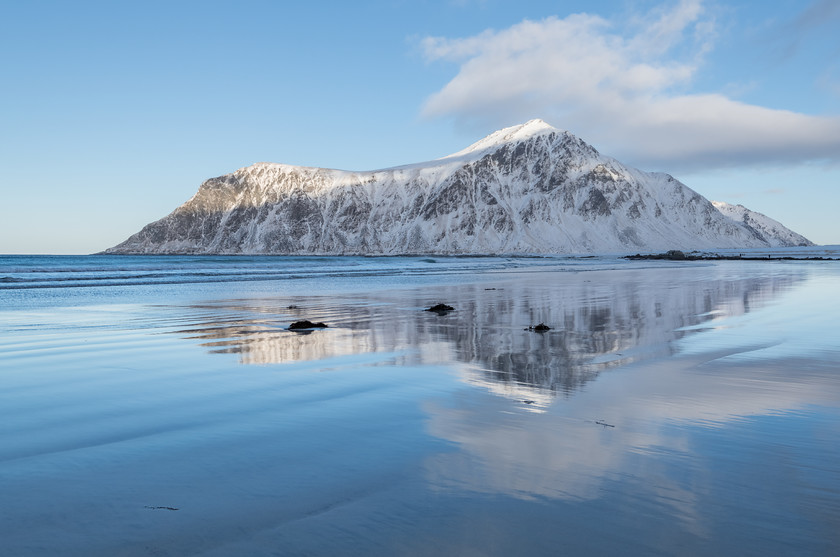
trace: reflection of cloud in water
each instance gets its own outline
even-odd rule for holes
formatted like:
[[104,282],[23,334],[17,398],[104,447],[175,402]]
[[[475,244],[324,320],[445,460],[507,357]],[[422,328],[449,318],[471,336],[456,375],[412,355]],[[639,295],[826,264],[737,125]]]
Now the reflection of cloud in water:
[[[534,400],[534,407],[545,406],[558,392],[571,393],[605,369],[641,359],[672,354],[671,342],[726,317],[742,314],[766,303],[801,279],[798,275],[780,274],[757,278],[743,278],[710,266],[678,269],[599,271],[580,273],[541,273],[502,280],[489,289],[487,284],[443,286],[433,290],[383,291],[334,299],[314,296],[289,300],[246,300],[221,302],[190,308],[200,316],[178,332],[200,340],[210,351],[239,354],[243,363],[260,364],[306,361],[375,352],[397,352],[396,363],[455,365],[466,381],[510,397]],[[304,318],[328,323],[330,328],[302,335],[285,329],[292,321]],[[442,300],[457,308],[443,316],[420,310]],[[542,321],[554,328],[543,334],[523,330]]]
[[[429,433],[456,444],[460,450],[431,456],[426,463],[429,482],[445,490],[499,493],[526,499],[537,498],[588,500],[603,498],[611,482],[621,482],[623,492],[636,493],[645,500],[655,491],[652,501],[669,509],[666,513],[700,536],[705,523],[697,498],[722,487],[706,484],[715,477],[703,473],[704,458],[726,460],[726,455],[702,453],[714,449],[694,447],[691,430],[697,427],[720,429],[725,425],[769,415],[794,413],[818,406],[833,407],[840,398],[840,384],[836,379],[836,359],[831,365],[809,360],[746,361],[734,365],[726,353],[683,356],[637,363],[553,406],[539,416],[520,411],[503,400],[486,396],[472,405],[452,406],[428,403]],[[773,453],[738,455],[748,461],[738,465],[759,470],[769,464],[761,459],[777,457]],[[797,438],[787,436],[779,440],[786,451],[798,452]],[[751,498],[750,484],[729,486],[745,491],[727,496]],[[728,433],[721,433],[728,444],[733,442]],[[816,441],[803,438],[805,446]],[[615,425],[611,427],[599,425],[599,421]],[[812,370],[795,374],[790,370]]]

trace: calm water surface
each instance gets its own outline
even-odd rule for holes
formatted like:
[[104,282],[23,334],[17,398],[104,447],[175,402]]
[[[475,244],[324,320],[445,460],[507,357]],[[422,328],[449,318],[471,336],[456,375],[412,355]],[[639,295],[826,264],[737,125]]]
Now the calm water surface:
[[[628,263],[612,258],[327,258],[33,257],[0,257],[0,527],[0,542],[9,555],[834,555],[840,552],[840,348],[835,329],[840,312],[840,266],[836,262],[677,264]],[[303,334],[286,330],[292,320],[326,321],[330,328]],[[444,316],[422,310],[440,300],[457,308]],[[553,328],[545,334],[524,330],[542,321]]]

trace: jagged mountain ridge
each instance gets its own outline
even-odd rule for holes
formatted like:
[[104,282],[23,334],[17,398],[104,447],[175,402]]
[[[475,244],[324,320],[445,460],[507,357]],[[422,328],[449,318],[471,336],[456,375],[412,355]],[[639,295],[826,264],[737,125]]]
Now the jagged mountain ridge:
[[712,201],[713,206],[726,216],[750,229],[758,238],[777,238],[782,243],[779,245],[813,245],[807,238],[788,229],[777,221],[761,213],[749,209],[740,204],[735,205],[718,201]]
[[166,217],[148,225],[107,253],[377,254],[509,254],[611,252],[644,249],[698,249],[790,245],[789,235],[774,235],[771,229],[748,227],[723,214],[712,203],[667,174],[642,172],[605,156],[569,132],[558,130],[537,119],[498,131],[462,151],[434,161],[373,171],[358,172],[261,162],[203,182],[195,196]]

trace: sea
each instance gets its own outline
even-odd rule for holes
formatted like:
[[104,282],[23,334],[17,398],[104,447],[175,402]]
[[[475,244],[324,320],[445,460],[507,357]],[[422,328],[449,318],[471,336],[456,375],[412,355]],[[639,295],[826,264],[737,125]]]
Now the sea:
[[[629,261],[618,255],[499,257],[84,256],[0,255],[0,554],[13,556],[514,555],[835,556],[840,547],[840,260],[781,260],[777,257],[840,258],[840,246],[738,251],[767,261]],[[324,322],[326,328],[290,330],[292,322]],[[438,302],[451,305],[452,311],[427,311]]]

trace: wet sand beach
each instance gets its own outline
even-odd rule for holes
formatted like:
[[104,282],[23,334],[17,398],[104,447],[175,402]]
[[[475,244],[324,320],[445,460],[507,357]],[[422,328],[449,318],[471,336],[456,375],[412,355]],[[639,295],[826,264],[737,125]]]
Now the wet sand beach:
[[[610,257],[588,260],[504,260],[412,258],[370,262],[324,257],[329,274],[282,267],[282,260],[221,261],[230,281],[190,282],[178,261],[164,262],[126,259],[119,280],[111,260],[68,278],[74,286],[58,289],[46,271],[38,284],[20,260],[4,261],[6,283],[32,287],[0,289],[0,553],[19,556],[432,555],[836,555],[840,548],[840,354],[835,325],[840,314],[840,266],[835,262],[618,262]],[[328,324],[324,330],[290,331],[289,324],[304,319]],[[439,313],[423,311],[441,301],[456,309]],[[541,322],[552,328],[544,333],[527,330]]]

